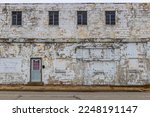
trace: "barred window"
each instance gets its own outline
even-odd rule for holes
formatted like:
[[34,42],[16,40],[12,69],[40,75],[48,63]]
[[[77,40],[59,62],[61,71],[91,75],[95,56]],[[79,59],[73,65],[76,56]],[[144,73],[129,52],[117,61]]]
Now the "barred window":
[[49,25],[59,25],[59,11],[49,11]]
[[106,24],[111,25],[115,25],[115,18],[116,20],[115,15],[115,11],[105,11]]
[[77,11],[77,24],[80,25],[87,25],[87,11]]
[[22,11],[12,11],[12,25],[22,25]]

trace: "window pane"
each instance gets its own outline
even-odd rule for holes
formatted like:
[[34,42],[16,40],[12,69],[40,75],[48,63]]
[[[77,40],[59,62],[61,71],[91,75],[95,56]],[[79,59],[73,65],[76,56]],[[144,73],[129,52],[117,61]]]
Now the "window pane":
[[115,19],[115,15],[111,15],[111,19]]
[[17,19],[16,15],[12,15],[12,24],[15,25],[16,25],[16,21]]
[[13,19],[12,21],[12,25],[16,25],[16,20]]
[[17,25],[22,25],[20,20],[19,22],[18,20]]
[[81,22],[82,18],[82,16],[83,15],[79,14],[78,15],[77,23],[80,24],[81,24],[82,20]]
[[85,16],[83,19],[83,24],[86,25],[87,23],[87,18]]
[[115,25],[115,21],[111,21],[111,24],[114,25]]
[[54,21],[58,21],[58,17],[54,17]]
[[58,25],[59,24],[56,20],[54,23],[54,25]]
[[39,70],[40,63],[39,60],[33,60],[33,70]]
[[81,25],[82,24],[81,21],[78,21],[78,25]]

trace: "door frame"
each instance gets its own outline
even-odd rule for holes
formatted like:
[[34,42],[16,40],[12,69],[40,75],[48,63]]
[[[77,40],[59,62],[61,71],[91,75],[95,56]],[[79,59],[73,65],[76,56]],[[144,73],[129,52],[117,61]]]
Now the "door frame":
[[42,58],[40,57],[33,57],[31,58],[30,59],[30,82],[33,83],[35,83],[33,82],[32,82],[31,78],[32,70],[32,66],[33,68],[32,63],[32,59],[40,59],[41,61],[41,71],[40,69],[41,74],[41,78],[39,82],[36,82],[37,83],[42,83]]

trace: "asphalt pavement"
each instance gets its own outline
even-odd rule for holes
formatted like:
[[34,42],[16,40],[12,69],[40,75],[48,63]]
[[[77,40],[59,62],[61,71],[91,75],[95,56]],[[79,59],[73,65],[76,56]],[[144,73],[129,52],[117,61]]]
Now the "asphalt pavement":
[[25,91],[0,91],[0,100],[150,100],[150,92],[41,92],[35,91],[37,92]]

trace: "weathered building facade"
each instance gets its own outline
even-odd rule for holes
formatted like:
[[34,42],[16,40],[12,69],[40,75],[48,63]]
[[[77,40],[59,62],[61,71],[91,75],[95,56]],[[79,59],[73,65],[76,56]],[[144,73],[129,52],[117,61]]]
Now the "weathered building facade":
[[[140,4],[136,3],[118,4],[87,3],[81,4],[65,4],[61,3],[49,4],[0,4],[0,84],[26,84],[30,82],[42,82],[45,84],[60,84],[83,85],[139,85],[150,84],[150,4]],[[106,11],[108,11],[115,13],[113,18],[111,15],[107,17]],[[113,25],[109,25],[109,18],[114,20]],[[82,16],[82,12],[77,11],[85,11],[85,20]],[[83,20],[84,25],[80,25],[82,22],[78,23],[78,19]],[[50,17],[52,21],[57,20],[55,23],[51,23]],[[52,15],[50,11],[57,11]],[[108,23],[106,22],[108,17]]]

